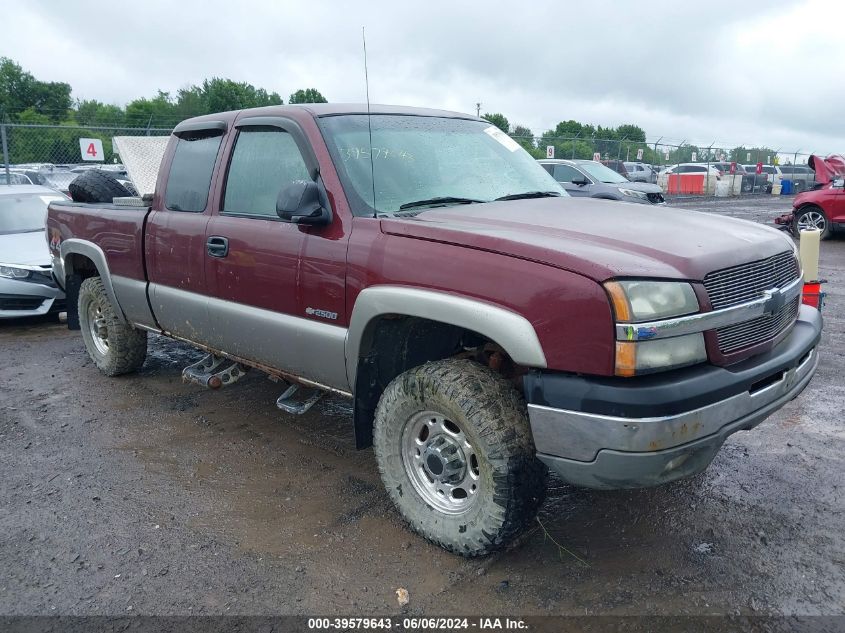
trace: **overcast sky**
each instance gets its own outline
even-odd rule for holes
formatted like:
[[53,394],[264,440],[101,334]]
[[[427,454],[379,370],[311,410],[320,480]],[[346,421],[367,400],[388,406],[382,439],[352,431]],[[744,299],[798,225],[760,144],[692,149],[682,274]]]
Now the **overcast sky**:
[[645,129],[652,143],[659,137],[708,145],[765,144],[776,148],[824,153],[845,151],[845,131],[840,114],[845,103],[845,3],[835,1],[742,0],[738,3],[621,1],[557,2],[370,1],[348,2],[241,0],[193,2],[183,0],[131,2],[79,0],[68,2],[30,0],[4,3],[0,55],[13,58],[40,79],[70,82],[75,97],[122,104],[160,89],[171,92],[214,75],[249,82],[287,97],[297,88],[316,87],[332,102],[362,102],[365,97],[360,28],[366,25],[371,101],[382,103],[428,106],[474,113],[477,100],[482,102],[482,112],[503,112],[513,124],[525,124],[538,134],[567,118],[607,126],[634,122]]

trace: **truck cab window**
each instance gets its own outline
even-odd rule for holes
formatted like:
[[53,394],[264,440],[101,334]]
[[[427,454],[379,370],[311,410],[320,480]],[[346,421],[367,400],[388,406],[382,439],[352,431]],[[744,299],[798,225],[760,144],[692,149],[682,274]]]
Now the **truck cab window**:
[[296,143],[289,133],[277,128],[262,128],[244,128],[238,134],[228,171],[222,213],[238,215],[276,217],[276,202],[279,192],[287,185],[298,180],[310,180],[308,170]]
[[222,136],[219,132],[202,132],[180,137],[176,147],[168,178],[165,196],[165,206],[168,210],[190,212],[203,212],[206,206],[213,170]]

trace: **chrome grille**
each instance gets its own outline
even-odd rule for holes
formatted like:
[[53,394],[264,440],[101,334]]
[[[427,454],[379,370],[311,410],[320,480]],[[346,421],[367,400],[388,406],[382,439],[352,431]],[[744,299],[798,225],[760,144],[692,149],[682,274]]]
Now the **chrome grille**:
[[799,296],[783,306],[778,312],[761,316],[745,322],[721,328],[716,331],[720,352],[728,354],[775,337],[793,324],[797,317],[799,306]]
[[[726,308],[760,298],[766,290],[785,287],[800,276],[799,264],[793,252],[786,251],[765,259],[724,269],[710,273],[703,279],[713,310]],[[720,328],[716,331],[720,352],[728,354],[774,338],[793,324],[797,316],[801,299],[796,298],[775,313],[761,316],[748,321]]]
[[765,290],[784,287],[799,276],[799,264],[793,252],[786,251],[765,259],[712,272],[703,279],[713,310],[725,308],[759,298]]

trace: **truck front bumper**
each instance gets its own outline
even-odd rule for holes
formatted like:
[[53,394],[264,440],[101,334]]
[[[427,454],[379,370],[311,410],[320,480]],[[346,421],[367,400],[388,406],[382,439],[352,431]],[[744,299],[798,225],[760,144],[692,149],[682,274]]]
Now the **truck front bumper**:
[[542,371],[531,372],[524,378],[532,431],[539,458],[568,483],[585,487],[603,489],[637,488],[659,485],[698,473],[707,467],[728,436],[738,431],[751,429],[800,393],[810,381],[818,364],[817,344],[821,335],[822,319],[817,310],[802,305],[797,323],[788,336],[770,351],[729,367],[706,365],[631,379],[588,377]]

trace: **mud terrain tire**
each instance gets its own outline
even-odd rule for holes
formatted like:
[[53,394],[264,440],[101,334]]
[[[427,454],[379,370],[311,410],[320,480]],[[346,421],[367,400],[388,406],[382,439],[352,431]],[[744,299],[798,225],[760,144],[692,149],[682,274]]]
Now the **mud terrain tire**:
[[90,169],[83,172],[72,181],[68,187],[73,202],[92,203],[106,203],[111,204],[114,197],[126,197],[134,195],[126,187],[121,184],[110,174],[106,171],[98,169]]
[[147,332],[136,329],[119,319],[105,291],[101,277],[91,277],[84,280],[80,287],[78,299],[78,310],[82,335],[88,354],[100,371],[109,376],[115,376],[136,371],[144,364],[147,351]]
[[[547,469],[536,457],[524,399],[510,383],[489,369],[473,361],[452,359],[433,362],[405,371],[388,385],[377,406],[374,433],[374,448],[381,477],[392,500],[404,518],[418,534],[450,551],[466,556],[483,555],[503,547],[532,522],[545,496]],[[462,483],[463,494],[457,497],[458,488],[438,490],[440,473],[457,473],[461,462],[467,475]],[[451,482],[460,476],[451,474]]]

